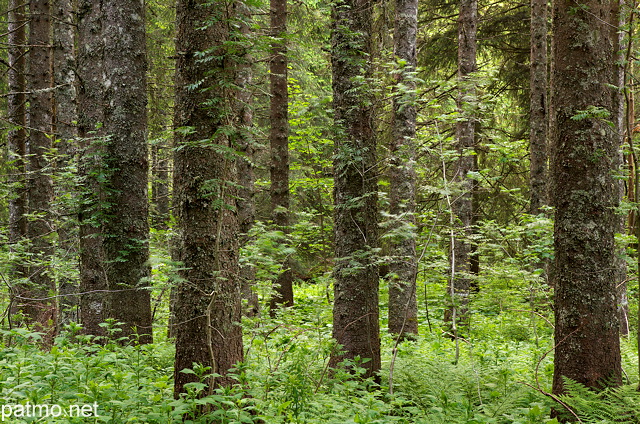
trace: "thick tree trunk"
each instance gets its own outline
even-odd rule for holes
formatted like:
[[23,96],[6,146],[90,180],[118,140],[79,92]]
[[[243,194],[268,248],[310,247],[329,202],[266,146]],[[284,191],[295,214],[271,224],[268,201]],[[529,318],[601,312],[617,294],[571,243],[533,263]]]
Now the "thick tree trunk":
[[102,36],[103,20],[103,12],[101,5],[91,0],[78,0],[78,53],[77,57],[78,97],[78,133],[82,140],[80,147],[82,151],[79,166],[79,173],[83,183],[83,189],[81,193],[82,204],[79,212],[80,232],[79,249],[80,265],[80,318],[85,333],[104,337],[107,330],[99,325],[107,319],[107,282],[101,225],[103,214],[102,208],[105,201],[104,187],[98,182],[97,176],[101,176],[106,172],[102,150],[104,142],[104,113],[103,109],[105,88],[101,76],[104,71],[104,48]]
[[555,2],[554,37],[553,113],[555,122],[551,167],[553,199],[556,210],[554,237],[555,243],[555,364],[553,393],[564,393],[564,378],[568,377],[593,389],[621,382],[621,364],[616,297],[614,232],[617,226],[615,211],[619,199],[612,172],[617,163],[618,139],[609,121],[615,114],[614,93],[610,86],[616,84],[615,66],[616,54],[614,50],[617,27],[617,16],[611,2],[586,1],[580,9],[570,0],[559,0]]
[[416,289],[417,265],[416,261],[415,216],[415,192],[416,176],[414,168],[416,157],[415,141],[416,127],[416,96],[415,89],[417,16],[418,0],[396,0],[395,11],[394,49],[397,60],[403,64],[397,79],[397,85],[405,88],[394,93],[390,178],[390,214],[399,222],[393,230],[399,233],[391,241],[389,247],[392,260],[389,266],[389,312],[388,327],[390,332],[403,336],[418,333]]
[[12,266],[14,279],[26,277],[27,273],[21,253],[22,249],[20,245],[24,240],[27,234],[27,221],[25,216],[27,205],[27,197],[25,175],[26,140],[27,136],[26,129],[26,67],[25,46],[27,42],[25,29],[27,22],[24,3],[20,0],[11,0],[9,4],[8,25],[8,58],[9,62],[8,75],[8,85],[9,91],[7,107],[7,113],[9,122],[12,127],[8,132],[7,139],[9,154],[9,159],[12,163],[12,172],[9,177],[12,191],[9,201],[9,239],[14,257]]
[[[185,391],[184,384],[194,381],[194,375],[180,372],[198,363],[223,376],[208,382],[210,392],[216,386],[232,385],[233,380],[226,376],[229,369],[243,358],[241,321],[241,295],[238,262],[238,221],[236,203],[236,158],[230,154],[231,140],[227,135],[234,120],[233,100],[235,93],[228,88],[235,79],[235,62],[225,50],[225,42],[230,40],[230,30],[233,26],[224,3],[210,3],[205,0],[194,1],[180,0],[177,5],[177,45],[175,121],[174,192],[174,206],[177,222],[176,258],[185,266],[180,272],[181,280],[175,290],[175,318],[176,349],[174,396]],[[217,58],[205,63],[200,60],[199,51]],[[192,88],[198,82],[198,89]]]
[[531,13],[530,36],[531,40],[530,53],[530,200],[529,213],[536,215],[541,212],[541,207],[548,204],[547,137],[548,118],[547,111],[547,18],[547,0],[531,0]]
[[449,282],[449,291],[452,304],[445,313],[445,320],[450,321],[455,319],[465,326],[468,320],[467,304],[471,285],[471,255],[473,251],[470,240],[473,232],[474,215],[473,194],[475,182],[467,175],[478,168],[474,152],[476,119],[473,115],[473,104],[476,94],[474,83],[470,78],[476,70],[477,30],[477,0],[461,0],[459,4],[458,33],[458,95],[457,106],[461,117],[456,124],[456,147],[459,156],[455,164],[453,180],[458,191],[452,204],[452,212],[455,217],[455,237],[451,252],[452,277]]
[[343,355],[333,354],[330,364],[334,366],[342,359],[352,359],[357,356],[368,361],[362,365],[366,370],[365,376],[373,376],[381,367],[379,328],[377,247],[378,243],[377,224],[377,186],[378,172],[376,160],[376,140],[373,125],[373,99],[367,78],[371,76],[371,58],[372,2],[368,0],[344,0],[335,3],[332,13],[332,66],[335,122],[334,187],[335,212],[334,217],[335,255],[336,259],[335,270],[333,321],[333,336],[344,351]]
[[53,188],[50,164],[47,157],[51,144],[50,136],[53,132],[53,100],[51,90],[53,80],[50,43],[51,15],[49,0],[30,0],[29,40],[29,71],[27,75],[27,85],[29,93],[29,132],[26,151],[28,156],[27,166],[28,174],[28,211],[32,216],[28,224],[27,232],[30,243],[31,256],[29,270],[30,285],[20,295],[21,309],[29,321],[34,324],[38,330],[46,332],[48,337],[52,337],[55,329],[50,323],[55,323],[57,316],[55,300],[52,296],[55,292],[55,285],[50,270],[50,261],[53,254],[52,235],[54,231],[50,213]]
[[[287,0],[270,0],[271,29],[273,38],[270,62],[270,92],[271,96],[270,109],[271,190],[271,206],[272,218],[277,229],[288,234],[289,218],[289,155],[288,147],[289,127],[288,118],[287,51],[286,44]],[[271,301],[271,307],[275,309],[277,305],[292,306],[294,301],[293,294],[293,277],[289,259],[285,259],[283,266],[283,271],[278,277],[274,285],[274,295]]]
[[[55,114],[54,119],[55,135],[59,142],[57,163],[59,167],[67,167],[75,154],[74,145],[71,141],[77,136],[76,123],[78,118],[76,103],[75,76],[76,68],[74,46],[74,11],[70,0],[54,0],[53,5],[53,15],[55,19],[53,23],[53,63],[55,91],[54,90]],[[78,284],[66,275],[62,275],[58,283],[59,305],[59,327],[72,322],[78,322]],[[58,231],[58,244],[67,259],[75,258],[77,253],[77,233],[73,230],[76,224],[65,217],[58,217],[59,222]],[[74,197],[78,194],[67,185],[56,188],[57,196],[63,196],[69,193]]]
[[146,51],[144,11],[144,3],[138,0],[119,0],[105,3],[103,35],[105,46],[104,52],[105,94],[104,129],[108,136],[105,153],[109,168],[107,188],[108,203],[107,216],[103,223],[104,247],[108,288],[110,292],[109,317],[123,323],[122,335],[134,337],[142,343],[152,342],[152,322],[149,284],[150,270],[149,264],[148,183],[148,158],[146,138]]

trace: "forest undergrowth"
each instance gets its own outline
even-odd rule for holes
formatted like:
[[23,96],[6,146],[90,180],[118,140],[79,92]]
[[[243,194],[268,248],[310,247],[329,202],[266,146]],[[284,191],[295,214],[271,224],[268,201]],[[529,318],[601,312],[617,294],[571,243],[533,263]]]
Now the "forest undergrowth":
[[[419,288],[421,333],[415,339],[397,342],[391,334],[383,333],[383,368],[378,382],[359,379],[342,370],[331,372],[327,367],[329,356],[336,347],[331,340],[331,307],[327,295],[331,278],[327,277],[296,286],[296,306],[280,311],[272,318],[267,313],[244,319],[245,339],[245,361],[234,370],[238,383],[234,388],[217,390],[209,394],[205,382],[210,370],[195,367],[186,371],[201,376],[203,383],[190,383],[189,393],[180,399],[173,399],[173,346],[164,328],[157,328],[155,344],[121,346],[117,326],[106,322],[111,337],[97,345],[90,336],[79,335],[79,325],[70,325],[49,350],[39,346],[40,335],[20,328],[2,331],[2,348],[0,352],[0,395],[3,405],[61,405],[63,416],[33,417],[12,415],[8,422],[69,423],[324,423],[555,423],[549,418],[551,408],[559,406],[549,396],[553,372],[551,312],[543,306],[546,294],[541,295],[538,310],[531,313],[531,300],[523,297],[523,286],[513,279],[496,277],[496,269],[490,285],[482,286],[470,302],[471,320],[466,336],[457,343],[448,336],[442,319],[446,282],[422,280]],[[575,423],[640,422],[640,395],[636,392],[637,377],[636,339],[623,340],[623,365],[628,384],[616,390],[597,394],[570,384],[570,394],[561,400],[575,413]],[[97,405],[98,416],[64,416],[71,405]],[[381,317],[386,317],[386,297],[383,290]],[[209,413],[199,416],[195,413],[203,409]]]

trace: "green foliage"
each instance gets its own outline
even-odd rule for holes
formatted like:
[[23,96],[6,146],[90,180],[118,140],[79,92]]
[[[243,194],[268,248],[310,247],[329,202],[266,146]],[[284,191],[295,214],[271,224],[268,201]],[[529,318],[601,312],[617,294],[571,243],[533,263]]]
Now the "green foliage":
[[560,412],[577,422],[576,417],[584,423],[594,424],[625,423],[636,423],[640,421],[640,393],[636,384],[606,389],[600,392],[593,391],[576,382],[566,378],[564,382],[566,394],[559,397],[574,414],[569,413],[565,408],[557,407]]

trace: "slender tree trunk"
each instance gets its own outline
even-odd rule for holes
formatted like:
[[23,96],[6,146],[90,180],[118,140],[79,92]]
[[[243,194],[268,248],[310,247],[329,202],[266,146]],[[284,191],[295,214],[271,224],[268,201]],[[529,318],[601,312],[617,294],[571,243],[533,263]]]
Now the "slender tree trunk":
[[27,232],[31,245],[31,257],[29,269],[30,286],[21,295],[21,309],[28,319],[40,331],[46,332],[49,339],[53,336],[57,315],[54,295],[55,286],[51,273],[50,263],[53,253],[52,236],[54,232],[50,211],[53,189],[50,164],[46,156],[51,146],[50,136],[53,132],[53,102],[51,90],[52,82],[51,41],[50,37],[51,23],[50,18],[51,8],[48,0],[31,0],[29,4],[30,8],[29,35],[29,71],[27,75],[27,86],[29,93],[29,134],[27,139],[28,201],[28,210],[32,217],[28,224]]
[[147,2],[147,35],[148,79],[147,83],[148,91],[148,133],[151,155],[151,200],[150,205],[151,227],[158,230],[168,230],[170,220],[170,177],[172,152],[171,147],[172,142],[170,137],[171,121],[167,119],[167,112],[172,109],[174,96],[172,82],[174,70],[173,63],[167,63],[167,52],[173,54],[173,26],[165,27],[163,23],[168,20],[175,21],[175,15],[161,2]]
[[621,384],[621,363],[615,270],[615,249],[614,235],[617,225],[615,209],[618,203],[618,193],[612,174],[617,162],[618,138],[609,121],[616,113],[612,86],[617,83],[615,66],[618,13],[610,2],[587,1],[578,9],[571,0],[556,0],[555,5],[554,36],[553,115],[555,124],[551,165],[553,197],[556,212],[554,236],[555,250],[555,311],[556,319],[553,393],[560,394],[565,390],[563,378],[567,377],[592,388]]
[[145,34],[144,3],[138,0],[112,0],[104,5],[104,62],[106,98],[104,116],[104,128],[108,137],[105,151],[107,164],[109,168],[107,188],[108,203],[107,216],[103,223],[104,247],[108,288],[110,292],[109,317],[123,323],[123,336],[138,337],[140,343],[150,343],[152,339],[152,322],[149,284],[150,270],[148,263],[149,256],[148,191],[148,158],[146,138],[146,71],[147,67]]
[[[613,34],[614,38],[614,51],[616,55],[614,70],[615,86],[620,88],[613,91],[613,101],[612,120],[615,126],[617,149],[615,168],[617,170],[623,168],[624,160],[625,135],[628,128],[626,121],[627,116],[625,112],[625,66],[626,56],[625,35],[622,30]],[[624,247],[618,247],[616,251],[615,260],[616,275],[615,279],[618,295],[617,299],[618,315],[620,326],[620,334],[625,337],[629,335],[629,307],[627,291],[627,264],[624,257],[625,256]],[[622,28],[624,21],[621,11],[621,0],[616,0],[611,4],[615,9],[612,14],[618,17],[617,27]],[[626,216],[619,213],[616,217],[617,223],[615,233],[626,234]],[[625,181],[621,179],[615,180],[618,202],[623,201],[625,194]]]
[[[239,185],[237,202],[240,239],[240,247],[249,242],[249,235],[255,220],[255,202],[254,198],[255,190],[254,186],[255,178],[253,167],[255,144],[252,128],[253,124],[253,111],[251,102],[252,96],[250,89],[252,78],[252,71],[253,59],[249,53],[245,52],[239,59],[236,83],[238,88],[236,109],[238,116],[239,131],[237,144],[240,155],[237,161],[238,179]],[[240,268],[242,299],[248,303],[243,312],[248,316],[254,316],[259,313],[260,307],[257,293],[253,290],[256,270],[254,265],[250,263],[243,263]],[[241,36],[247,36],[251,33],[247,22],[252,14],[245,4],[238,2],[238,12],[242,21],[240,29]]]
[[531,13],[530,36],[531,40],[530,55],[530,191],[530,204],[529,209],[530,213],[536,215],[541,212],[541,207],[548,204],[548,192],[547,183],[548,179],[547,162],[547,127],[549,122],[547,112],[547,27],[548,11],[547,0],[531,0]]
[[27,205],[25,173],[26,137],[26,68],[25,46],[27,42],[25,29],[27,22],[24,3],[20,0],[10,0],[9,5],[8,24],[8,58],[9,62],[8,75],[8,84],[9,92],[7,108],[7,114],[12,128],[8,131],[7,139],[10,159],[12,163],[12,172],[10,176],[12,191],[9,201],[9,239],[14,257],[12,266],[14,278],[24,278],[27,274],[20,244],[24,242],[27,232],[27,221],[25,216]]
[[358,356],[369,361],[361,365],[366,369],[365,377],[374,376],[381,366],[379,329],[377,248],[378,244],[377,223],[377,185],[376,140],[373,125],[373,99],[367,78],[371,77],[372,27],[372,2],[368,0],[343,0],[335,3],[332,13],[332,65],[335,124],[334,185],[334,226],[335,248],[333,328],[333,336],[344,351],[342,355],[334,354],[329,362],[334,367],[341,359],[352,359]]
[[390,179],[390,212],[399,222],[394,230],[400,233],[391,242],[389,246],[391,256],[389,285],[389,312],[388,327],[390,332],[403,336],[418,333],[416,289],[417,265],[416,261],[415,208],[415,192],[416,176],[414,168],[416,157],[415,143],[416,125],[416,96],[415,89],[417,16],[418,0],[396,0],[395,11],[394,49],[397,60],[403,64],[397,79],[397,87],[404,87],[394,92]]
[[458,158],[455,165],[453,180],[459,191],[452,203],[452,210],[455,217],[455,235],[454,244],[451,248],[451,264],[455,271],[452,278],[449,282],[449,291],[452,295],[452,304],[445,313],[445,320],[450,321],[454,319],[459,320],[461,324],[466,325],[468,320],[467,304],[471,285],[471,258],[472,248],[470,240],[473,231],[474,213],[473,197],[474,181],[467,175],[476,169],[477,165],[474,153],[476,120],[474,116],[474,101],[476,94],[474,83],[471,78],[472,73],[476,71],[477,27],[477,0],[461,0],[459,4],[458,33],[458,81],[459,87],[457,105],[461,117],[456,126],[456,146],[458,153]]
[[152,205],[151,224],[154,228],[161,230],[167,230],[170,213],[169,174],[169,148],[164,140],[160,140],[151,146],[152,170],[151,168],[152,182],[151,186],[152,188],[151,201]]
[[[243,358],[241,320],[241,284],[238,275],[238,220],[236,204],[236,158],[229,152],[232,147],[230,138],[226,135],[234,121],[234,92],[229,87],[236,77],[234,60],[225,49],[234,21],[224,3],[211,3],[205,0],[179,0],[177,4],[177,45],[175,120],[174,193],[174,206],[177,222],[177,236],[176,257],[184,266],[180,272],[181,280],[175,290],[176,343],[175,380],[174,392],[176,396],[185,391],[184,384],[194,381],[194,375],[180,372],[197,362],[222,376],[208,382],[210,392],[216,386],[228,386],[234,381],[226,374],[232,366]],[[200,60],[199,52],[205,52],[216,59],[205,63]],[[192,88],[198,82],[199,89]]]
[[[271,95],[270,112],[271,185],[271,200],[272,216],[274,223],[279,230],[286,234],[288,233],[289,219],[289,154],[288,147],[289,127],[288,118],[287,53],[286,40],[287,30],[286,26],[287,18],[287,0],[270,0],[271,29],[273,38],[270,63],[270,91]],[[294,301],[293,294],[293,277],[291,269],[291,262],[287,257],[283,264],[284,270],[278,277],[274,285],[275,292],[270,306],[274,309],[277,305],[292,306]]]
[[[74,144],[70,141],[76,138],[77,132],[75,123],[78,119],[76,103],[75,76],[76,69],[74,45],[74,12],[71,0],[54,0],[53,5],[53,14],[55,18],[53,24],[53,58],[54,82],[56,89],[54,93],[55,110],[54,123],[55,136],[59,141],[57,165],[61,168],[67,167],[74,156]],[[59,305],[59,326],[78,321],[78,284],[67,275],[61,274],[61,279],[58,283]],[[66,261],[75,258],[77,254],[76,248],[77,234],[74,230],[75,224],[65,217],[58,216],[58,246],[64,253]],[[77,194],[68,183],[56,188],[58,197],[70,193],[74,198]]]
[[103,148],[104,140],[104,113],[103,109],[105,88],[101,76],[104,71],[104,48],[102,36],[103,20],[103,12],[101,5],[91,0],[78,0],[78,42],[77,71],[78,132],[82,141],[80,146],[82,155],[79,164],[79,173],[82,180],[81,203],[79,214],[80,231],[79,248],[80,272],[80,319],[85,333],[97,336],[106,336],[106,329],[100,325],[107,317],[107,282],[101,225],[104,213],[102,209],[105,202],[104,187],[98,180],[105,172]]

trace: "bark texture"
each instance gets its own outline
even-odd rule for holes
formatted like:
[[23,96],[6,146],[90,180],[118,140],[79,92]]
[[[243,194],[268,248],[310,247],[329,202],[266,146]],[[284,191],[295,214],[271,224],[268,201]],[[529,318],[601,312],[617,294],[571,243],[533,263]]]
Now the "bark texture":
[[27,227],[27,233],[30,243],[29,287],[22,287],[19,300],[22,311],[38,331],[43,331],[52,338],[57,317],[54,294],[55,286],[50,270],[50,261],[53,254],[52,235],[54,231],[50,214],[53,189],[50,165],[46,156],[51,146],[50,136],[53,132],[53,100],[51,90],[53,80],[50,43],[51,20],[50,18],[51,8],[48,0],[31,0],[29,4],[30,13],[29,28],[29,46],[27,84],[29,101],[28,125],[30,129],[27,140],[26,152],[28,156],[27,166],[28,176],[27,185],[28,211],[31,215]]
[[614,210],[618,203],[618,191],[612,173],[617,161],[618,150],[617,137],[610,121],[615,115],[614,91],[610,86],[616,83],[615,61],[616,57],[617,17],[612,2],[584,1],[578,9],[571,0],[559,0],[554,3],[554,61],[552,113],[554,123],[551,165],[553,200],[556,210],[554,235],[555,253],[555,348],[553,393],[564,393],[564,376],[593,388],[621,384],[621,365],[616,295],[614,231],[618,225]]
[[107,135],[105,150],[108,171],[106,218],[103,223],[105,267],[109,292],[109,316],[122,324],[123,335],[134,337],[142,343],[152,342],[152,324],[149,282],[150,273],[148,240],[149,236],[148,211],[148,166],[146,136],[146,71],[147,67],[144,10],[144,2],[140,0],[117,0],[103,3],[104,21],[103,31],[104,47],[104,86],[105,92],[104,115],[104,128]]
[[536,215],[541,212],[541,207],[548,204],[547,130],[548,126],[547,101],[547,23],[548,11],[547,0],[531,0],[530,47],[530,191],[530,200],[529,213]]
[[[288,111],[288,86],[287,82],[288,72],[287,49],[286,45],[287,21],[287,0],[270,0],[271,34],[273,38],[270,62],[270,121],[271,185],[270,189],[272,218],[277,229],[287,234],[289,223],[289,157],[288,142],[289,134]],[[293,294],[293,276],[290,265],[290,260],[285,259],[283,266],[283,271],[278,277],[274,285],[274,295],[271,301],[271,307],[275,309],[277,305],[292,306],[294,301]]]
[[81,138],[81,156],[79,164],[79,173],[83,183],[84,189],[80,194],[82,201],[79,213],[80,231],[79,247],[80,273],[80,319],[85,333],[100,336],[106,336],[106,329],[98,325],[107,319],[107,278],[104,266],[103,237],[101,233],[102,210],[105,199],[104,189],[96,177],[105,174],[103,160],[104,114],[103,107],[105,100],[104,94],[105,90],[102,75],[104,71],[104,47],[102,38],[103,14],[101,4],[91,0],[79,0],[78,5],[77,99],[78,107],[78,133]]
[[458,191],[452,203],[452,212],[455,217],[455,238],[450,249],[451,275],[449,290],[453,304],[445,313],[445,321],[457,320],[464,325],[468,318],[467,304],[471,285],[471,268],[473,247],[469,241],[473,232],[474,214],[473,194],[475,182],[467,175],[478,168],[474,152],[476,120],[474,114],[476,91],[471,76],[476,71],[477,33],[477,0],[461,0],[459,4],[458,31],[458,92],[457,107],[461,116],[456,124],[456,148],[458,152],[458,158],[454,166],[453,181]]
[[338,361],[358,357],[370,360],[362,365],[366,370],[365,376],[373,376],[381,368],[379,331],[377,247],[378,243],[377,224],[377,188],[376,139],[373,126],[373,104],[371,91],[367,78],[371,76],[372,28],[372,2],[368,0],[346,0],[336,2],[332,11],[332,47],[333,103],[335,116],[334,191],[335,280],[334,287],[333,336],[344,351],[343,355],[333,355],[330,364],[335,366]]
[[397,89],[394,94],[390,178],[390,213],[398,222],[394,229],[398,234],[393,237],[389,246],[392,261],[389,266],[389,308],[388,327],[390,332],[401,335],[418,333],[416,289],[417,265],[416,261],[415,216],[415,196],[416,174],[414,169],[416,157],[415,141],[416,127],[416,96],[415,89],[417,18],[418,0],[395,0],[395,11],[394,50],[401,67],[397,79]]
[[[231,141],[227,134],[234,122],[233,99],[235,94],[226,83],[235,81],[235,64],[223,45],[229,40],[234,11],[222,3],[204,1],[179,0],[177,4],[177,31],[176,98],[175,107],[174,206],[177,222],[176,258],[184,264],[180,281],[175,289],[175,317],[176,351],[174,396],[185,391],[184,384],[194,381],[194,376],[180,372],[198,363],[223,376],[209,382],[209,389],[232,384],[233,380],[226,376],[229,369],[243,358],[241,320],[241,293],[238,275],[238,221],[236,203],[236,157],[231,151]],[[205,52],[213,58],[210,62],[201,62],[199,52]]]
[[20,256],[21,248],[19,244],[25,240],[27,232],[27,221],[25,217],[27,205],[25,173],[26,137],[26,66],[25,45],[27,44],[25,27],[27,22],[24,3],[20,0],[11,0],[9,4],[8,25],[8,55],[9,67],[7,72],[9,92],[7,106],[7,115],[12,128],[8,131],[7,138],[9,159],[12,163],[12,172],[9,178],[12,189],[8,204],[9,214],[9,242],[16,257],[13,266],[13,277],[22,278],[26,276],[26,270],[23,264],[24,259]]

